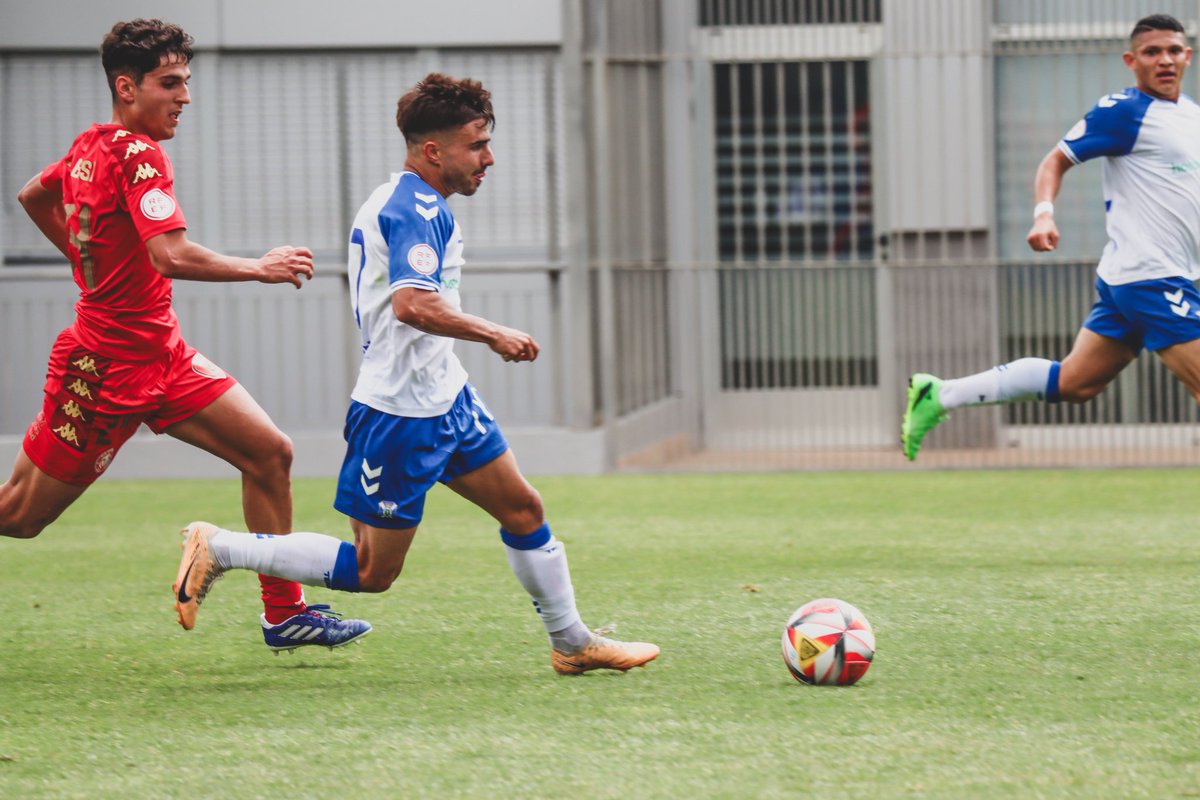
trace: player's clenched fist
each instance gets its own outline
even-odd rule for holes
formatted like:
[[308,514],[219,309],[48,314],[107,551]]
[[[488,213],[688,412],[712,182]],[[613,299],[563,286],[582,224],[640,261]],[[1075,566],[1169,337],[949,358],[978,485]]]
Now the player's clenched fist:
[[311,279],[313,272],[313,253],[307,248],[285,245],[273,249],[260,258],[260,268],[262,273],[261,282],[268,283],[291,283],[299,289],[302,285],[301,277]]
[[1027,237],[1027,241],[1033,250],[1040,252],[1052,251],[1056,248],[1059,240],[1059,233],[1051,215],[1047,213],[1040,216],[1036,219]]
[[528,334],[511,328],[501,327],[496,337],[489,345],[491,349],[502,357],[505,362],[534,361],[540,350],[538,343]]

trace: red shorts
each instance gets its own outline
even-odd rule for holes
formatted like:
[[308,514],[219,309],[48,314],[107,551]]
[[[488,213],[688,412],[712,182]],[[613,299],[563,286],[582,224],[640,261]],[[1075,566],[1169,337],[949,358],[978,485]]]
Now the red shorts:
[[105,471],[117,452],[143,422],[157,434],[173,424],[191,417],[236,384],[235,380],[180,338],[168,352],[151,360],[125,361],[99,355],[80,345],[70,327],[59,335],[49,357],[44,406],[28,429],[23,442],[24,451],[41,471],[63,482],[87,487]]

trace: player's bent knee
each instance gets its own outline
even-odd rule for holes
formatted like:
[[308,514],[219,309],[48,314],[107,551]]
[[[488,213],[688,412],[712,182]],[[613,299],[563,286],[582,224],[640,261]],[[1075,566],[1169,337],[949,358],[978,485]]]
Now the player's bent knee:
[[1060,398],[1062,401],[1074,404],[1081,404],[1090,401],[1101,393],[1105,387],[1103,384],[1099,386],[1092,386],[1076,387],[1063,391],[1060,386]]
[[359,592],[364,593],[381,593],[387,591],[392,585],[400,573],[397,571],[384,574],[364,574],[360,573],[359,580]]
[[23,519],[18,517],[12,518],[0,516],[0,535],[21,539],[31,539],[37,537],[53,520],[36,518],[30,519]]
[[294,446],[292,440],[281,431],[276,430],[275,435],[267,445],[261,447],[241,470],[260,480],[271,480],[288,479],[294,459]]
[[539,493],[530,486],[528,493],[515,499],[500,520],[502,527],[517,535],[526,535],[535,531],[543,525],[545,521],[544,507]]

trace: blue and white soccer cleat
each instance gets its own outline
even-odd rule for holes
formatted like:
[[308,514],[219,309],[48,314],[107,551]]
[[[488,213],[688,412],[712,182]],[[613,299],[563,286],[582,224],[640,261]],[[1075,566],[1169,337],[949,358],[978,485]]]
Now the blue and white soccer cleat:
[[281,651],[293,651],[299,647],[313,645],[331,648],[343,646],[358,640],[370,633],[372,626],[366,621],[354,619],[341,619],[341,615],[326,604],[309,605],[303,612],[294,615],[278,625],[270,625],[263,614],[261,624],[266,645],[277,654]]

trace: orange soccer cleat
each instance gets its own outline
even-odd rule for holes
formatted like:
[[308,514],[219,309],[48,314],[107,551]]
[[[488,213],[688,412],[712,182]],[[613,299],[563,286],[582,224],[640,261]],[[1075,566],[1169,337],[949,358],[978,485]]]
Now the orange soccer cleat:
[[658,656],[661,649],[655,644],[639,642],[624,642],[607,638],[596,633],[592,633],[588,643],[577,652],[569,653],[552,648],[551,662],[555,672],[566,675],[577,674],[596,669],[610,669],[624,671],[644,665]]
[[209,545],[210,540],[217,530],[216,526],[205,522],[193,522],[180,532],[185,539],[181,545],[184,551],[173,587],[176,597],[175,605],[180,625],[187,631],[194,627],[199,607],[214,582],[223,575],[224,569],[216,562]]

